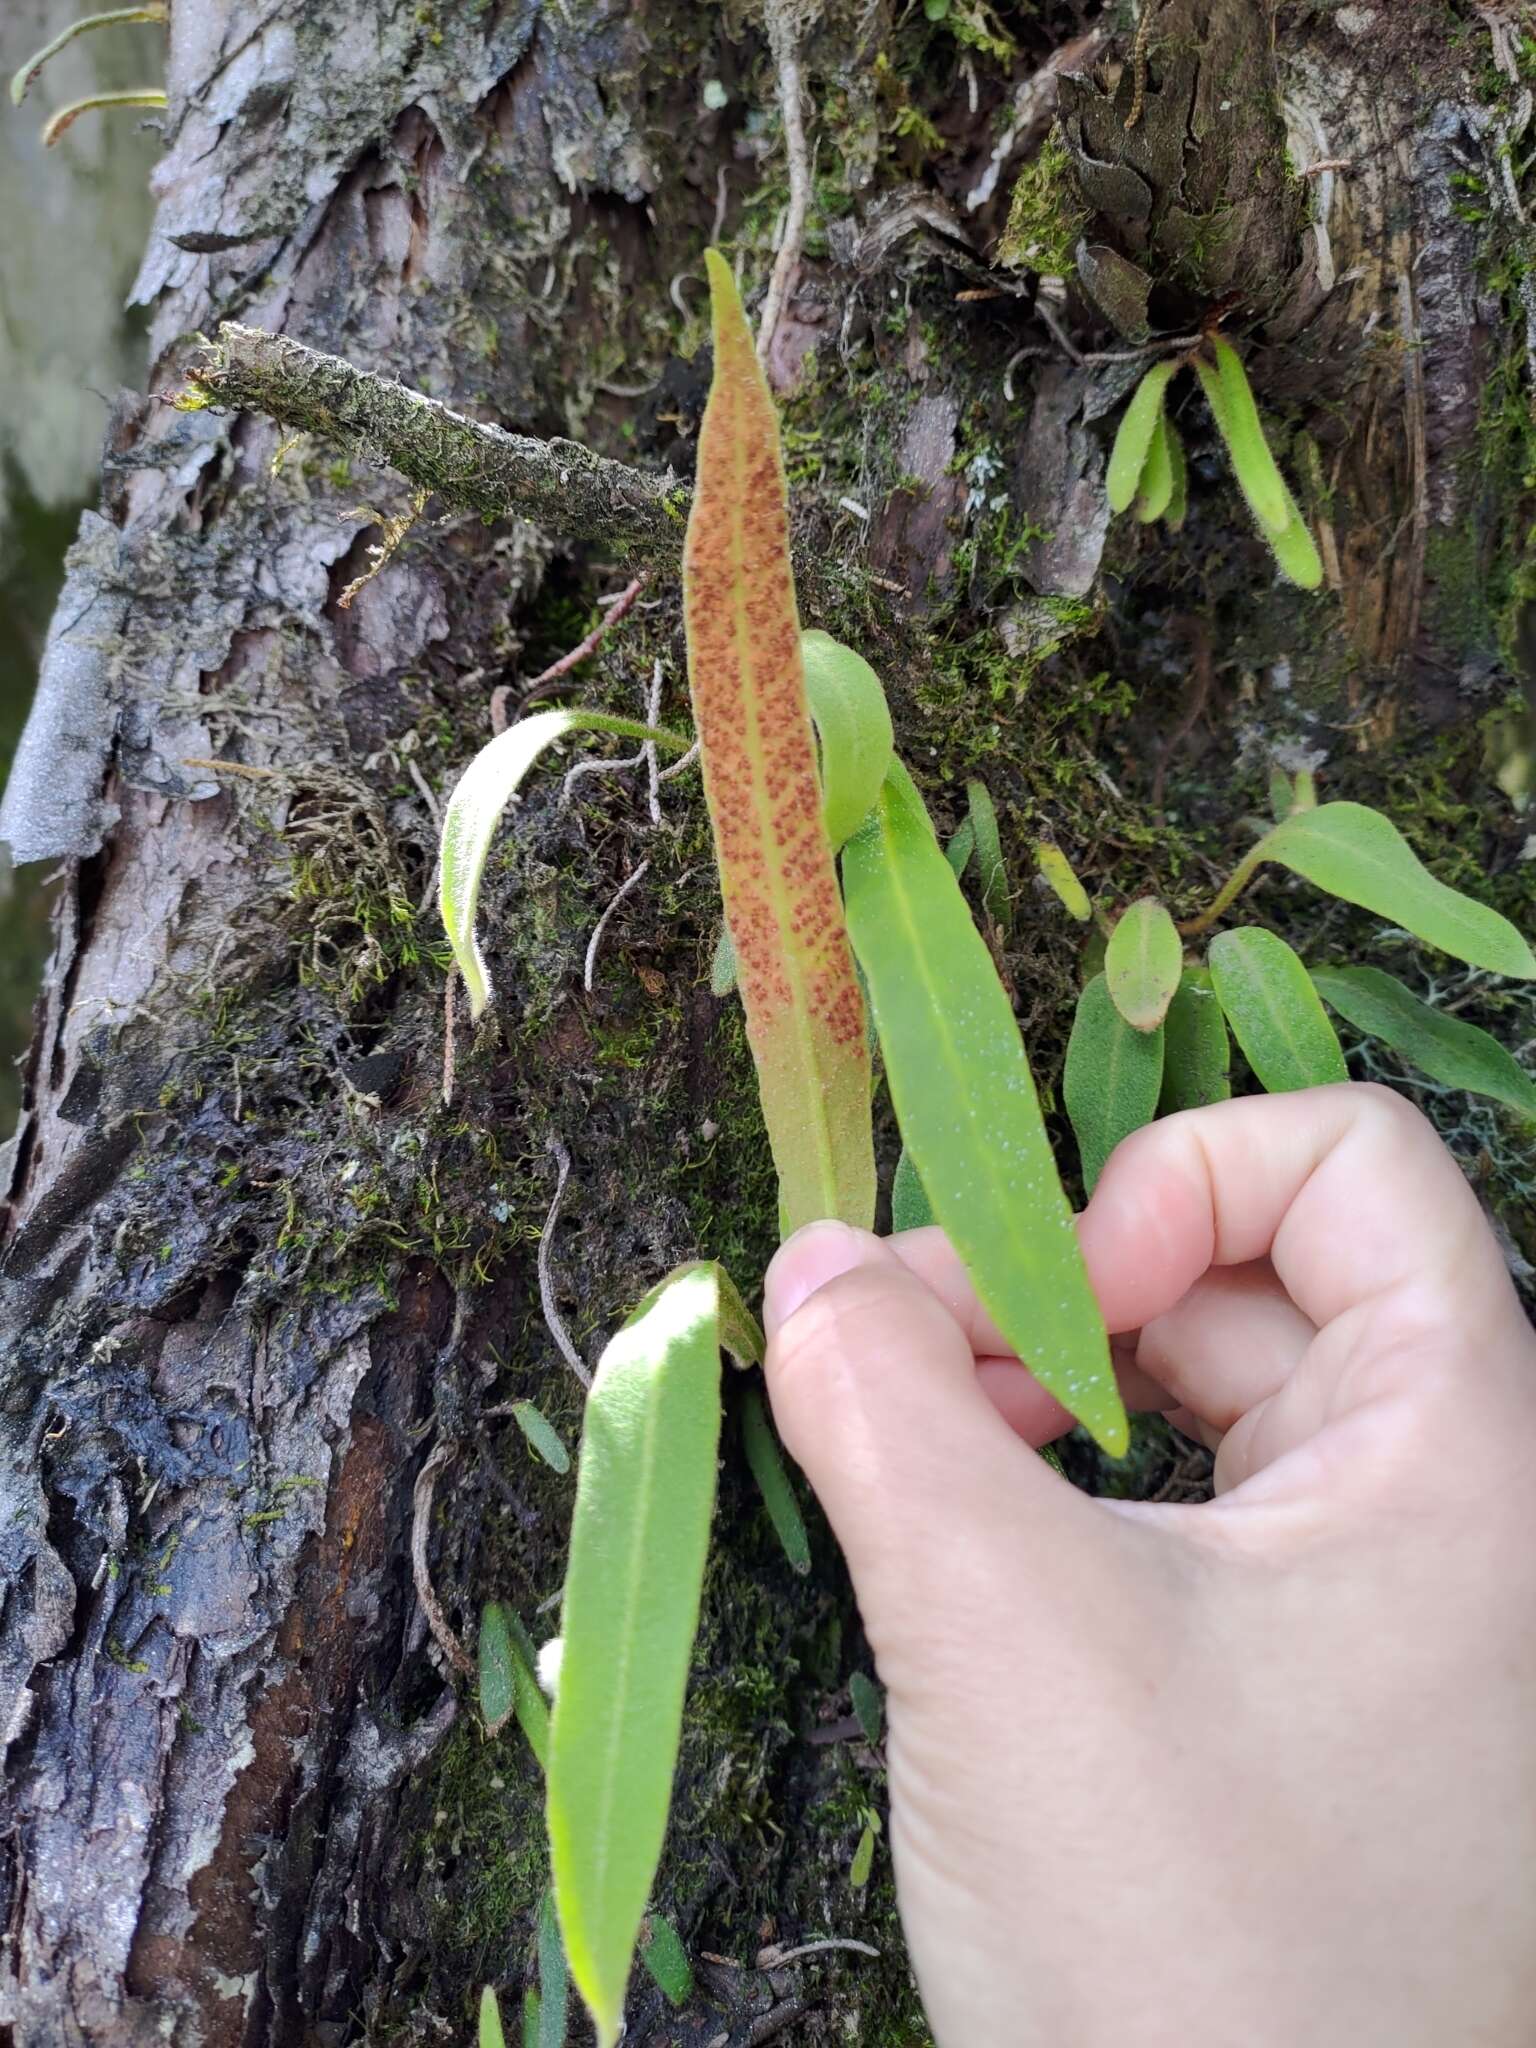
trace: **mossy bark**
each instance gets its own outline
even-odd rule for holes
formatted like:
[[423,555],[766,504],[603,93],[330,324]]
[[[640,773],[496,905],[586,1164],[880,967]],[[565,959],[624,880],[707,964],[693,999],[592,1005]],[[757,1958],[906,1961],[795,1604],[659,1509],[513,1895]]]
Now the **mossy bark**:
[[[717,1256],[748,1287],[773,1246],[774,1193],[737,1009],[707,992],[718,911],[697,784],[664,784],[654,821],[643,764],[530,784],[483,894],[500,1000],[441,1099],[443,961],[429,906],[437,808],[488,727],[488,705],[582,638],[622,551],[437,500],[346,610],[373,519],[407,509],[407,488],[311,435],[289,448],[267,418],[166,407],[221,319],[286,335],[521,435],[569,437],[655,477],[686,469],[705,384],[697,252],[716,234],[760,292],[786,194],[768,43],[746,8],[276,0],[256,27],[235,0],[175,8],[159,218],[138,287],[154,322],[145,394],[120,400],[57,629],[59,804],[31,789],[25,828],[69,867],[9,1187],[0,1435],[10,1493],[0,1654],[9,1747],[4,2018],[19,2045],[467,2040],[482,1981],[519,2003],[545,1874],[535,1766],[514,1731],[491,1745],[431,1641],[409,1566],[413,1482],[443,1448],[426,1552],[438,1600],[462,1637],[491,1596],[550,1633],[571,1487],[483,1409],[528,1397],[574,1445],[580,1394],[541,1313],[537,1254],[562,1142],[573,1172],[544,1256],[556,1304],[583,1353],[679,1258]],[[1317,7],[1226,4],[1169,13],[1263,36],[1246,150],[1279,209],[1248,219],[1264,272],[1232,316],[1331,566],[1326,596],[1279,591],[1206,434],[1191,424],[1192,516],[1180,537],[1106,527],[1100,473],[1116,400],[1136,372],[1094,300],[985,263],[1039,129],[1033,84],[1080,31],[1076,9],[827,7],[806,42],[817,172],[803,262],[775,343],[799,544],[820,564],[815,622],[859,643],[888,678],[902,746],[946,825],[980,774],[998,806],[1017,899],[1012,935],[992,934],[1047,1092],[1054,1088],[1080,963],[1078,929],[1030,881],[1034,840],[1052,837],[1108,904],[1157,890],[1187,913],[1240,850],[1272,758],[1324,764],[1331,792],[1383,799],[1441,870],[1530,922],[1533,864],[1485,749],[1520,720],[1515,535],[1531,516],[1514,400],[1529,393],[1513,218],[1460,205],[1448,178],[1516,104],[1447,7],[1371,39]],[[678,2014],[638,1975],[628,2038],[649,2042],[923,2040],[881,1847],[867,1888],[848,1873],[883,1774],[846,1700],[867,1655],[833,1545],[816,1518],[808,1582],[779,1558],[731,1427],[671,1845],[657,1895],[694,1957],[697,1996]],[[677,590],[661,549],[652,588],[574,683],[607,708],[686,716]],[[1052,182],[1101,247],[1203,293],[1200,232],[1171,253],[1062,172]],[[1368,924],[1270,884],[1263,909],[1320,957],[1373,937]],[[1526,1233],[1523,1169],[1497,1124],[1454,1127],[1513,1231]],[[1120,1473],[1070,1451],[1084,1482],[1168,1492],[1191,1477],[1165,1432],[1150,1427]],[[1201,53],[1153,14],[1143,46],[1149,107],[1167,80]],[[1359,155],[1322,218],[1298,133],[1336,144]],[[1232,196],[1187,120],[1185,182],[1203,221]],[[830,1935],[877,1948],[760,1969],[761,1949]],[[586,992],[582,965],[596,920],[641,859],[650,865],[609,926]],[[1114,20],[1088,54],[1129,63],[1133,24]],[[1475,385],[1496,371],[1507,399],[1478,426]],[[1277,99],[1301,102],[1284,162]]]

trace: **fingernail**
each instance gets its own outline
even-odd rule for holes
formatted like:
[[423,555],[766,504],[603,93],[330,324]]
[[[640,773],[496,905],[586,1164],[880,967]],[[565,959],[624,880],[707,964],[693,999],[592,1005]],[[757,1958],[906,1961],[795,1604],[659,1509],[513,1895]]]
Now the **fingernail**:
[[813,1293],[836,1278],[866,1262],[866,1235],[839,1221],[825,1220],[803,1226],[776,1252],[764,1278],[764,1326],[770,1337]]

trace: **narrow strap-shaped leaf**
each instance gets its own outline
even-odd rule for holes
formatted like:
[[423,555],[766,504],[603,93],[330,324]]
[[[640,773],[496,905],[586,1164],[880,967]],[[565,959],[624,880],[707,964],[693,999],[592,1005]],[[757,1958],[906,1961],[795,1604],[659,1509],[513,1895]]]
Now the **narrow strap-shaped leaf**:
[[1106,470],[1106,489],[1111,509],[1118,514],[1129,507],[1137,491],[1163,408],[1166,389],[1178,365],[1175,358],[1155,364],[1141,379],[1121,419]]
[[800,635],[807,699],[820,744],[823,820],[833,848],[840,848],[860,825],[876,800],[893,752],[893,729],[884,689],[871,665],[860,655],[820,630],[807,630]]
[[1068,1043],[1063,1078],[1063,1100],[1077,1140],[1085,1189],[1091,1194],[1113,1149],[1127,1136],[1155,1118],[1164,1059],[1164,1034],[1161,1025],[1149,1032],[1135,1030],[1116,1010],[1103,974],[1092,977],[1079,998]]
[[995,806],[985,784],[977,778],[967,783],[969,813],[984,907],[998,930],[1006,934],[1012,930],[1012,910]]
[[810,1571],[811,1559],[806,1527],[758,1386],[748,1386],[741,1408],[743,1445],[749,1466],[788,1562],[802,1576]]
[[652,1912],[645,1921],[640,1948],[641,1960],[654,1981],[672,2006],[677,2009],[686,2005],[693,1994],[694,1980],[687,1953],[675,1928],[669,1920],[659,1913]]
[[951,837],[945,850],[947,860],[957,879],[962,878],[975,850],[975,830],[968,816],[963,820]]
[[872,1816],[864,1825],[850,1869],[850,1883],[855,1890],[862,1890],[867,1884],[871,1875],[876,1844],[876,1826]]
[[651,1293],[606,1347],[588,1397],[563,1605],[563,1661],[550,1732],[547,1818],[559,1921],[570,1970],[596,2024],[599,2048],[613,2048],[621,2027],[625,1988],[665,1832],[707,1551],[720,1432],[719,1289],[716,1270],[704,1264],[670,1277]]
[[1393,823],[1372,808],[1342,801],[1294,811],[1253,847],[1195,928],[1209,924],[1232,902],[1262,861],[1275,860],[1336,897],[1355,903],[1463,961],[1514,978],[1536,978],[1536,957],[1520,932],[1499,913],[1438,881],[1423,865]]
[[1277,935],[1256,926],[1221,933],[1209,946],[1208,959],[1214,990],[1233,1033],[1256,1077],[1267,1092],[1287,1092],[1349,1079],[1339,1042],[1304,966],[1293,950]]
[[1089,922],[1092,917],[1092,906],[1087,893],[1063,852],[1051,842],[1040,841],[1036,851],[1037,865],[1040,873],[1072,917],[1079,922]]
[[893,1178],[891,1200],[893,1233],[932,1225],[934,1221],[933,1209],[908,1150],[903,1146],[899,1155]]
[[1141,523],[1150,524],[1164,515],[1172,498],[1174,478],[1166,415],[1160,414],[1155,426],[1135,502],[1136,517]]
[[540,2048],[541,2003],[538,1991],[535,1987],[530,1986],[525,1989],[523,2007],[523,2048]]
[[1392,975],[1370,967],[1313,968],[1311,979],[1326,1003],[1358,1030],[1377,1039],[1437,1082],[1501,1102],[1527,1121],[1536,1122],[1536,1083],[1499,1042],[1483,1029],[1427,1005]]
[[789,556],[786,494],[774,410],[729,267],[713,249],[706,254],[713,314],[714,378],[699,436],[697,478],[685,546],[684,588],[691,688],[722,891],[786,1230],[823,1216],[869,1227],[875,1204],[868,1041],[822,809]]
[[1217,418],[1243,489],[1258,519],[1267,527],[1278,530],[1286,527],[1292,514],[1288,491],[1265,435],[1250,384],[1240,357],[1227,341],[1219,335],[1212,338],[1224,416]]
[[1272,766],[1269,772],[1268,785],[1271,813],[1277,823],[1282,822],[1290,814],[1294,801],[1294,786],[1288,773],[1277,764]]
[[711,964],[710,987],[712,995],[723,999],[733,993],[737,984],[737,964],[735,951],[728,928],[722,927],[718,937]]
[[1108,940],[1104,971],[1110,995],[1122,1017],[1140,1032],[1152,1031],[1162,1022],[1179,982],[1183,957],[1182,943],[1169,911],[1156,899],[1146,898],[1131,905],[1118,920]]
[[537,1945],[540,2001],[538,2031],[538,2048],[564,2048],[567,2039],[568,1977],[553,1893],[546,1890],[539,1907]]
[[1184,970],[1164,1021],[1164,1066],[1159,1112],[1169,1113],[1210,1104],[1230,1098],[1230,1042],[1226,1022],[1206,968],[1194,967]]
[[562,1476],[570,1470],[570,1457],[565,1445],[557,1432],[532,1401],[524,1400],[512,1404],[512,1415],[522,1433],[539,1458]]
[[1163,514],[1165,524],[1170,531],[1178,531],[1186,520],[1188,504],[1188,464],[1183,442],[1172,419],[1164,415],[1164,425],[1170,469],[1170,493]]
[[553,743],[573,731],[592,731],[649,740],[675,751],[685,750],[688,743],[681,736],[631,720],[577,708],[557,708],[532,714],[493,738],[473,759],[451,793],[444,813],[439,862],[439,905],[444,927],[465,985],[473,1018],[481,1016],[493,991],[476,932],[477,902],[486,861],[502,814],[536,759]]
[[844,877],[849,927],[868,986],[898,1122],[939,1224],[946,1230],[993,1318],[1037,1378],[1115,1455],[1124,1449],[1128,1428],[1109,1360],[1103,1322],[1081,1258],[1012,1007],[907,772],[897,760],[889,773],[878,807],[844,851]]
[[498,2002],[493,1988],[487,1984],[482,1991],[478,2021],[478,2048],[506,2048]]

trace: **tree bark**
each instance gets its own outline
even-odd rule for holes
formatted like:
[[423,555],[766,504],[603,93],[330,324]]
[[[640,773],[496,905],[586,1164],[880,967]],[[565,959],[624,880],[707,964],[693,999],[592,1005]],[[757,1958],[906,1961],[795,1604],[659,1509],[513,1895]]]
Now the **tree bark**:
[[[517,436],[571,438],[649,479],[637,502],[662,521],[708,385],[697,256],[720,236],[760,294],[788,196],[770,40],[749,12],[684,5],[177,0],[157,219],[136,290],[153,322],[145,392],[121,396],[50,644],[28,758],[5,815],[19,857],[68,863],[9,1173],[0,1400],[6,1502],[0,1672],[8,1750],[0,2016],[18,2047],[467,2041],[483,1981],[517,2009],[545,1878],[537,1768],[514,1732],[491,1744],[434,1638],[411,1568],[414,1495],[435,1602],[465,1642],[490,1597],[551,1634],[571,1488],[484,1408],[531,1398],[574,1447],[581,1396],[541,1305],[541,1286],[585,1355],[679,1258],[717,1256],[748,1286],[773,1245],[773,1192],[737,1010],[707,993],[718,914],[699,790],[686,776],[651,795],[642,765],[530,785],[483,896],[501,1000],[443,1091],[443,964],[430,901],[436,822],[445,791],[489,730],[487,706],[583,637],[598,597],[649,565],[652,587],[573,680],[607,708],[687,716],[674,551],[616,531],[577,544],[548,504],[493,519],[451,479],[347,608],[379,523],[411,509],[406,483],[311,432],[293,446],[264,414],[170,406],[221,320],[285,336]],[[1383,801],[1442,868],[1530,919],[1525,830],[1488,768],[1517,758],[1529,461],[1514,424],[1530,392],[1522,276],[1502,255],[1531,241],[1500,152],[1520,103],[1475,12],[1146,0],[1146,35],[1085,8],[901,10],[830,0],[800,47],[816,176],[806,240],[769,359],[785,398],[799,546],[820,565],[814,622],[860,644],[888,677],[901,743],[944,822],[980,772],[997,800],[1023,909],[999,954],[1043,1080],[1055,1079],[1079,968],[1076,937],[1031,888],[1034,841],[1053,836],[1108,901],[1158,888],[1187,910],[1237,849],[1270,761],[1324,766],[1331,792]],[[883,1772],[848,1713],[847,1677],[872,1665],[825,1528],[809,1582],[783,1565],[728,1430],[713,1562],[660,1904],[695,1957],[696,1995],[679,2014],[637,1973],[630,2040],[743,2043],[776,2012],[800,2041],[921,2041],[883,1850],[861,1892],[847,1869]],[[1314,602],[1278,587],[1205,432],[1190,421],[1195,501],[1183,535],[1107,526],[1100,477],[1114,409],[1139,372],[1104,280],[1140,269],[1149,324],[1226,309],[1320,533],[1330,589]],[[1083,256],[1063,292],[1027,268],[990,267],[1016,185]],[[1517,1160],[1439,1105],[1510,1231],[1532,1249]],[[1166,1492],[1191,1474],[1170,1434],[1149,1425],[1127,1474],[1071,1450],[1085,1482]],[[1370,944],[1371,922],[1272,890],[1265,911],[1309,943]],[[1071,49],[1081,66],[1049,173],[1041,118]],[[875,1947],[759,1969],[762,1947],[831,1936]],[[642,859],[647,877],[626,895],[582,984],[593,927]],[[552,1223],[556,1145],[572,1169]]]

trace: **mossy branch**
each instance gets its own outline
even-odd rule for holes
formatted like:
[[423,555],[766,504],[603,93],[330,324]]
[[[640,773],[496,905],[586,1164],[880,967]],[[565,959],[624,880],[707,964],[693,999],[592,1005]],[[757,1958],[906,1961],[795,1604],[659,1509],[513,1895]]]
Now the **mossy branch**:
[[490,518],[523,517],[560,539],[603,542],[617,554],[670,562],[679,559],[692,489],[669,471],[653,475],[605,458],[568,439],[539,440],[469,419],[421,393],[289,339],[226,322],[191,367],[184,408],[209,405],[264,413],[286,427],[316,434],[458,506]]

